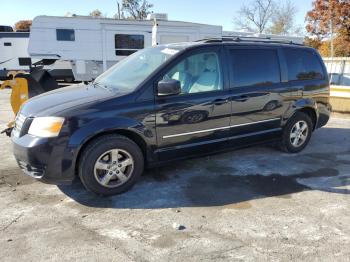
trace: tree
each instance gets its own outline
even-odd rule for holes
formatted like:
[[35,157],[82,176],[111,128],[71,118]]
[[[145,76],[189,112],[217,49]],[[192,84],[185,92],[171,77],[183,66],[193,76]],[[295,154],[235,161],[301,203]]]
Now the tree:
[[32,24],[32,21],[30,20],[20,20],[22,21],[18,21],[15,25],[15,30],[18,31],[30,31],[30,28]]
[[[339,36],[334,39],[334,53],[333,55],[337,57],[348,57],[350,54],[350,42],[349,40],[345,40],[344,41],[343,36]],[[328,40],[320,41],[320,46],[316,47],[322,56],[326,57],[330,57],[332,56],[331,51],[331,42]]]
[[294,3],[289,0],[285,1],[287,2],[282,3],[277,7],[275,8],[274,13],[272,16],[272,24],[267,30],[268,32],[272,34],[285,35],[294,33],[298,33],[298,29],[297,26],[296,28],[294,23],[296,12],[297,14],[297,9]]
[[68,17],[76,17],[77,15],[73,13],[69,12],[65,12],[67,13],[63,16]]
[[333,31],[335,37],[334,42],[334,56],[350,56],[350,0],[313,0],[313,9],[307,13],[306,19],[307,23],[306,29],[311,35],[315,36],[324,42],[321,47],[323,51],[321,52],[326,53],[327,46],[331,46],[329,42],[330,35]]
[[304,44],[313,48],[318,49],[321,47],[322,43],[322,42],[319,38],[315,37],[305,37]]
[[315,0],[313,3],[313,9],[307,13],[306,21],[308,23],[306,28],[308,32],[314,35],[321,37],[328,37],[331,30],[331,24],[334,31],[344,33],[350,36],[350,1],[346,0]]
[[89,16],[99,18],[103,17],[102,12],[99,10],[97,9],[95,10],[91,12],[90,12]]
[[246,5],[243,5],[240,9],[238,13],[238,18],[237,16],[236,21],[239,26],[250,31],[256,31],[260,33],[264,32],[273,15],[275,8],[275,3],[271,0],[251,0],[251,2]]
[[153,4],[151,4],[146,0],[123,0],[122,3],[122,7],[123,11],[125,11],[129,18],[137,20],[143,20],[147,18],[148,14],[152,13],[151,12],[150,10],[153,6]]

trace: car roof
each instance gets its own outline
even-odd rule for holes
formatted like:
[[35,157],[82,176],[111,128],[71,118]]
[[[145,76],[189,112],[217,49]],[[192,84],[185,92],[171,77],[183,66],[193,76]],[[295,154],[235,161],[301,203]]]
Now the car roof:
[[248,38],[244,39],[238,38],[227,39],[217,38],[213,38],[209,39],[205,39],[194,42],[189,42],[177,43],[162,45],[171,48],[171,47],[176,48],[181,48],[186,49],[192,47],[201,46],[214,45],[237,46],[271,47],[298,48],[309,49],[313,49],[307,46],[289,41],[281,41],[273,40],[262,38],[261,39],[257,38],[248,39]]

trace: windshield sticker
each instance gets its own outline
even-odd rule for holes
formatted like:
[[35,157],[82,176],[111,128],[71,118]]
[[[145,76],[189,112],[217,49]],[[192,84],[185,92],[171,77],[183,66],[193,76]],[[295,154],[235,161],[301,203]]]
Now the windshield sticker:
[[174,55],[179,52],[179,50],[168,48],[166,48],[161,51],[161,52],[165,54],[172,55]]

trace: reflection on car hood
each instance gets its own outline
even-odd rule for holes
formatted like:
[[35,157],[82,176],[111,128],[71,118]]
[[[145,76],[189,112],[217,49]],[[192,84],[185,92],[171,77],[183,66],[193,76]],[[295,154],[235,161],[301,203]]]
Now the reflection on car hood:
[[76,107],[84,104],[109,98],[118,96],[119,95],[110,90],[90,85],[78,84],[80,85],[74,85],[67,87],[58,89],[35,97],[31,99],[26,103],[22,106],[21,113],[27,116],[46,116],[55,115],[60,112],[67,109]]

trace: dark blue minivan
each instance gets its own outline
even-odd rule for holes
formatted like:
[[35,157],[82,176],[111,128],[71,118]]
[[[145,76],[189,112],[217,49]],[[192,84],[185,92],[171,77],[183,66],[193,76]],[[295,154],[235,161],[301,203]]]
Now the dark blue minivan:
[[124,192],[132,187],[143,172],[145,167],[151,167],[172,161],[265,142],[278,141],[284,151],[296,154],[306,147],[314,131],[328,123],[331,109],[329,102],[329,82],[326,69],[319,54],[314,49],[299,45],[288,43],[234,39],[210,39],[192,43],[184,43],[159,46],[142,50],[133,54],[107,71],[90,84],[70,86],[35,97],[23,105],[17,116],[12,136],[14,156],[24,173],[44,182],[56,184],[70,183],[78,175],[87,189],[98,194],[111,195]]

